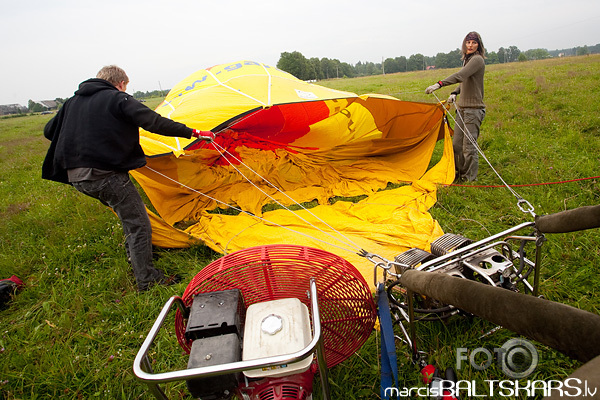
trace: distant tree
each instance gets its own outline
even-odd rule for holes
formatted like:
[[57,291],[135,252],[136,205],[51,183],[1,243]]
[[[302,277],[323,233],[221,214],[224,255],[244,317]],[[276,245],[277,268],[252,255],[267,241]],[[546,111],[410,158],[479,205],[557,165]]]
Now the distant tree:
[[502,47],[500,47],[497,54],[498,54],[498,59],[499,63],[504,63],[508,62],[506,59],[506,50]]
[[524,52],[524,53],[527,57],[527,59],[532,60],[538,60],[543,59],[550,58],[550,54],[547,49],[531,49]]
[[335,78],[336,76],[336,70],[335,66],[333,62],[327,58],[322,58],[320,62],[321,63],[321,67],[324,78],[324,79],[328,79]]
[[322,73],[321,63],[319,59],[315,57],[309,59],[307,63],[309,80],[310,79],[320,80],[324,79],[323,72]]
[[518,60],[521,52],[516,46],[511,46],[506,50],[507,56],[507,61],[505,62],[513,62]]
[[67,99],[61,98],[55,98],[55,100],[57,104],[57,109],[59,109],[63,106]]
[[330,62],[330,67],[332,70],[332,78],[339,78],[344,76],[340,61],[337,59],[331,59]]
[[408,60],[408,70],[410,71],[423,70],[425,69],[425,59],[423,55],[419,53],[420,54],[415,54],[410,56]]
[[580,56],[581,55],[587,55],[591,53],[589,51],[587,45],[586,45],[582,47],[578,47],[576,51],[576,55]]
[[450,56],[452,61],[451,66],[454,67],[461,67],[463,62],[462,58],[462,54],[461,50],[458,48],[449,53],[449,57]]
[[365,70],[364,65],[361,61],[358,61],[356,65],[354,66],[356,75],[359,76],[363,76],[365,75],[364,70]]
[[399,63],[397,59],[387,58],[384,62],[383,64],[385,73],[393,73],[400,72],[400,67]]
[[41,112],[45,110],[45,108],[42,104],[34,102],[34,101],[30,99],[28,102],[28,108],[29,112]]
[[304,80],[311,79],[308,75],[308,61],[299,51],[295,51],[291,53],[285,52],[281,53],[280,58],[276,67],[291,74],[300,79]]
[[375,75],[377,70],[377,69],[374,63],[372,62],[368,62],[366,63],[365,64],[365,69],[366,75]]
[[438,68],[451,68],[460,67],[462,64],[461,57],[461,53],[459,49],[455,49],[455,50],[448,53],[438,53],[435,57],[434,65]]
[[434,67],[435,65],[435,57],[424,56],[424,68],[430,67]]
[[499,62],[499,60],[498,53],[492,51],[490,52],[486,52],[486,64],[490,64],[488,65],[494,64],[498,64]]
[[341,64],[340,62],[340,67],[343,72],[343,76],[346,77],[351,78],[356,76],[356,73],[354,67],[348,63],[342,62]]
[[[391,73],[421,70],[433,65],[437,68],[456,68],[462,66],[461,52],[458,48],[448,53],[439,53],[432,57],[421,54],[414,54],[409,57],[403,56],[384,59],[381,64],[367,61],[358,61],[354,66],[336,59],[316,58],[307,59],[300,53],[296,51],[291,53],[286,52],[282,53],[277,67],[292,74],[300,79],[304,80],[341,78],[345,77],[366,76],[381,74],[382,72]],[[488,51],[486,55],[486,64],[492,64],[541,59],[560,56],[579,55],[600,53],[600,43],[590,47],[586,46],[559,50],[533,49],[522,52],[516,46],[502,47],[496,52]]]
[[400,56],[402,57],[396,57],[395,60],[397,61],[399,69],[399,72],[405,72],[407,71],[408,61],[406,57],[404,56]]

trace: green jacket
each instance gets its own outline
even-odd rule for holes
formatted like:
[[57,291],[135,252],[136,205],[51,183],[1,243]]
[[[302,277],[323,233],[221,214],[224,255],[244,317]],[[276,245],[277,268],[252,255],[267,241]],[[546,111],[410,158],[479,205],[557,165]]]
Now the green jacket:
[[486,108],[483,101],[484,95],[484,84],[485,62],[483,57],[478,54],[474,54],[465,59],[462,69],[441,81],[443,87],[444,86],[460,83],[459,87],[451,93],[460,94],[457,101],[458,108]]

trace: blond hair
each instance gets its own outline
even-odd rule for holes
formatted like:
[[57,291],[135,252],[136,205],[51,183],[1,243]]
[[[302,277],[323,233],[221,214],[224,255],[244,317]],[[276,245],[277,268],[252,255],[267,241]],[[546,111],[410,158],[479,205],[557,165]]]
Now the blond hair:
[[116,86],[120,84],[121,82],[125,82],[125,84],[129,84],[129,79],[127,75],[124,70],[119,67],[115,65],[110,65],[104,67],[97,73],[96,78],[103,79],[107,81]]

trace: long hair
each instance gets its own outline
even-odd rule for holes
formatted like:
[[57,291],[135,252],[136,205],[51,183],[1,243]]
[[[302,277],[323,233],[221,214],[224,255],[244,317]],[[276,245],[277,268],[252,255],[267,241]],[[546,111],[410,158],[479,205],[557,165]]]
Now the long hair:
[[462,43],[462,55],[461,59],[463,60],[467,57],[467,53],[466,42],[469,40],[473,40],[477,41],[478,45],[478,50],[477,48],[476,54],[477,54],[481,55],[484,59],[486,58],[485,53],[485,48],[480,35],[477,32],[473,31],[467,34],[464,39]]
[[116,86],[122,82],[129,83],[129,79],[127,75],[124,70],[119,67],[115,65],[110,65],[104,67],[97,73],[96,78],[103,79],[107,81]]

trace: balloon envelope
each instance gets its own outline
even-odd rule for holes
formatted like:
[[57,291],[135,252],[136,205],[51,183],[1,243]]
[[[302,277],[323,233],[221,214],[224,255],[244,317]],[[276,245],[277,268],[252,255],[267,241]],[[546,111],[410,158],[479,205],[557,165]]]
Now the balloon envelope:
[[[175,85],[156,110],[160,114],[196,129],[216,132],[215,142],[165,137],[141,130],[141,144],[148,157],[148,165],[131,172],[148,197],[153,227],[153,244],[163,247],[184,247],[201,242],[223,254],[254,246],[275,243],[295,244],[321,248],[344,257],[356,266],[370,283],[373,279],[373,263],[356,254],[361,248],[391,260],[399,253],[413,247],[425,248],[444,232],[427,211],[436,202],[436,184],[449,184],[455,178],[450,133],[445,120],[445,109],[439,104],[408,102],[384,95],[359,95],[327,88],[302,81],[283,71],[254,61],[240,61],[197,71]],[[439,139],[444,141],[436,164],[430,167],[433,152]]]

